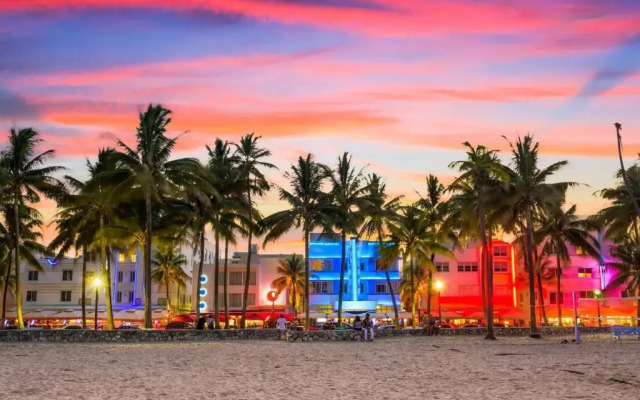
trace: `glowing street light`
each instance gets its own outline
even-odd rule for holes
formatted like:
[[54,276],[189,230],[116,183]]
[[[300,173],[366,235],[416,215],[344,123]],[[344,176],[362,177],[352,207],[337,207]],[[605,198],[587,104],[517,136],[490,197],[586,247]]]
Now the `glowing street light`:
[[271,322],[274,322],[275,303],[278,297],[278,293],[276,291],[272,290],[267,293],[267,299],[272,302],[272,309]]
[[443,285],[442,281],[439,281],[439,280],[435,282],[435,287],[437,291],[438,297],[439,316],[439,320],[441,324],[442,322],[441,301],[441,291],[444,285]]
[[92,283],[95,288],[95,316],[94,314],[95,324],[94,328],[97,332],[98,328],[98,303],[99,289],[102,284],[102,280],[99,276],[95,276]]
[[601,290],[596,288],[594,292],[595,294],[597,305],[598,324],[599,327],[601,327],[601,322],[600,303],[599,298],[601,294]]

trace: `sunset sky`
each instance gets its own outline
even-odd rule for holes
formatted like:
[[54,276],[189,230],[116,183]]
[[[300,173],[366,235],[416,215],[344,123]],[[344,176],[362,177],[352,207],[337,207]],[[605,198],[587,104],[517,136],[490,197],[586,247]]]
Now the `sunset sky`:
[[[174,111],[173,136],[189,130],[179,141],[177,156],[197,156],[204,160],[204,144],[212,144],[216,137],[233,140],[251,131],[263,136],[262,144],[273,152],[272,160],[281,170],[268,174],[275,183],[284,184],[280,174],[299,156],[312,151],[320,161],[333,165],[342,151],[350,151],[357,163],[386,177],[391,193],[416,198],[415,190],[424,192],[424,178],[432,172],[448,183],[456,173],[448,168],[449,162],[463,158],[462,141],[499,148],[506,159],[508,146],[502,134],[511,139],[530,132],[541,142],[542,165],[565,158],[571,163],[557,178],[587,184],[570,192],[570,203],[577,203],[579,214],[590,214],[602,204],[592,192],[612,184],[617,162],[614,122],[622,122],[628,164],[634,161],[640,148],[640,3],[636,0],[587,1],[583,0],[345,0],[251,0],[203,1],[0,0],[0,129],[33,126],[42,134],[48,148],[56,148],[56,163],[67,166],[69,175],[85,177],[84,159],[94,157],[99,147],[115,145],[115,137],[133,143],[138,112],[150,102],[161,103]],[[293,233],[280,244],[268,246],[268,252],[298,249],[299,236]],[[258,204],[265,214],[280,208],[275,191]],[[47,219],[56,211],[49,201],[40,207]]]

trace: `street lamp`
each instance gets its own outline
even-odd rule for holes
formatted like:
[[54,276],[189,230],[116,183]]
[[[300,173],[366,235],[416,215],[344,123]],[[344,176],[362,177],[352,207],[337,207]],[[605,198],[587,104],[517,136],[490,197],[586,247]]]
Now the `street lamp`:
[[100,277],[96,276],[93,280],[93,285],[95,288],[95,313],[94,318],[95,316],[95,326],[94,328],[97,332],[98,328],[98,301],[99,291],[98,291],[102,283]]
[[276,291],[272,290],[267,293],[267,299],[272,302],[272,314],[271,319],[272,323],[274,321],[275,303],[278,297],[278,293]]
[[597,305],[598,324],[599,327],[601,327],[601,321],[600,304],[599,297],[601,294],[601,290],[596,288],[594,292],[595,294]]
[[439,317],[440,324],[442,322],[441,297],[441,290],[443,287],[443,283],[440,281],[436,281],[435,283],[435,287],[437,291],[438,297]]

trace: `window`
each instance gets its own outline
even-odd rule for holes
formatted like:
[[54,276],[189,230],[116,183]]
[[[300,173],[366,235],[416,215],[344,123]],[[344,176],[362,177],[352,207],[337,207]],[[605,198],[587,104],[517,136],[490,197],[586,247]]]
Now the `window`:
[[121,291],[117,291],[116,294],[116,303],[122,303],[122,293]]
[[26,301],[29,302],[33,302],[37,301],[37,291],[27,291],[26,296]]
[[332,269],[332,264],[331,260],[312,260],[312,270],[320,272],[325,271],[331,271]]
[[131,255],[130,258],[131,263],[136,263],[137,258],[135,253]]
[[62,280],[65,281],[69,281],[73,280],[73,271],[71,270],[63,270]]
[[136,280],[136,272],[134,271],[130,271],[130,277],[129,281],[131,282],[135,282]]
[[331,294],[332,292],[332,283],[330,282],[314,281],[315,282],[310,282],[311,284],[312,289],[312,293],[321,294]]
[[494,264],[494,272],[508,272],[508,263],[505,261],[494,261],[493,266]]
[[577,247],[576,245],[575,250],[576,255],[584,255],[585,253],[584,249],[582,247],[578,246]]
[[385,266],[384,263],[382,263],[380,259],[376,259],[375,262],[375,271],[378,272],[383,271],[385,270]]
[[343,286],[343,293],[348,294],[349,292],[349,285],[346,283],[344,283]]
[[592,278],[592,268],[578,268],[578,277],[585,278]]
[[579,297],[580,299],[591,298],[595,298],[595,292],[593,291],[580,291],[579,293]]
[[494,286],[494,290],[493,292],[494,296],[508,296],[510,293],[510,287],[507,285],[496,285]]
[[118,258],[118,262],[122,263],[125,262],[125,254],[121,253],[119,253]]
[[376,307],[376,313],[385,314],[389,314],[394,312],[393,306],[381,305],[379,303]]
[[458,263],[458,272],[477,272],[478,270],[478,264],[475,262],[460,262],[462,263]]
[[501,245],[497,246],[494,246],[493,251],[493,255],[496,257],[506,257],[507,255],[507,246]]
[[28,281],[38,281],[38,271],[28,271]]
[[558,304],[563,304],[563,291],[562,293],[561,291],[559,296],[557,292],[550,292],[550,304]]
[[375,293],[389,293],[388,286],[385,281],[385,283],[376,283],[375,288]]
[[157,305],[162,306],[166,306],[168,302],[168,299],[166,298],[158,298],[157,301]]
[[366,288],[364,283],[360,283],[360,286],[359,293],[365,293],[365,290]]
[[118,271],[117,276],[117,282],[123,282],[123,271]]
[[310,309],[311,309],[316,312],[322,314],[329,314],[333,313],[333,306],[329,304],[320,304],[316,305],[310,305]]
[[364,262],[360,262],[360,271],[365,271],[365,264]]
[[135,292],[131,291],[130,290],[128,298],[129,296],[129,298],[128,302],[131,303],[135,302],[134,301]]
[[[245,271],[233,271],[229,273],[229,285],[238,286],[243,286],[245,283]],[[251,271],[249,279],[250,281],[250,285],[256,285],[256,275],[255,271]]]
[[61,291],[60,301],[63,302],[70,302],[71,300],[71,291]]
[[449,263],[447,262],[436,262],[435,265],[436,271],[439,272],[449,272]]
[[[243,295],[242,293],[233,293],[229,294],[229,307],[236,308],[242,307],[242,303]],[[249,293],[247,301],[247,306],[250,306],[255,304],[255,294]]]
[[459,285],[459,295],[463,296],[466,295],[475,295],[479,294],[479,285]]

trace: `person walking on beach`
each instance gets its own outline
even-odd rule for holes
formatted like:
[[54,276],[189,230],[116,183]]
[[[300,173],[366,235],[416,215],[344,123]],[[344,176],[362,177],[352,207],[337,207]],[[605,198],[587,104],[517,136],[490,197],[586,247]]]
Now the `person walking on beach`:
[[283,314],[280,314],[280,315],[276,322],[277,324],[277,329],[281,331],[286,329],[286,320]]
[[[374,341],[373,322],[371,318],[369,313],[367,313],[362,323],[364,331],[364,338],[365,342],[371,341],[372,342]],[[370,341],[369,339],[370,336]]]

